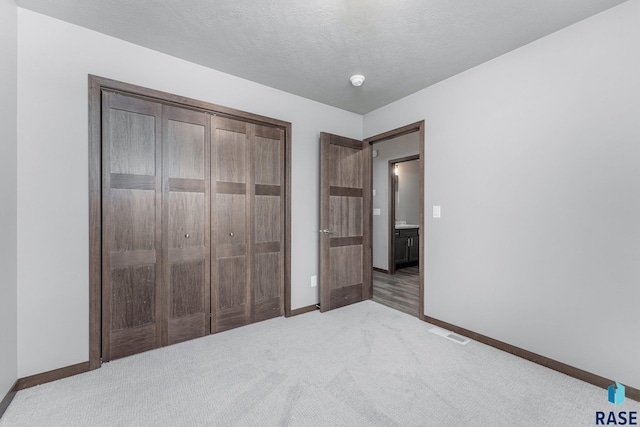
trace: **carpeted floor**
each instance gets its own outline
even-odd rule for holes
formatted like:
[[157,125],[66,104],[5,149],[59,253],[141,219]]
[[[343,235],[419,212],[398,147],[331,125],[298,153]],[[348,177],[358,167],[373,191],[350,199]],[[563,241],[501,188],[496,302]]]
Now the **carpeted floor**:
[[473,341],[463,346],[428,332],[430,325],[411,316],[371,301],[324,313],[314,312],[287,319],[279,318],[107,363],[101,369],[19,392],[0,421],[0,427],[29,426],[321,426],[595,426],[595,411],[640,411],[640,404],[629,400],[617,408],[607,402],[606,391]]

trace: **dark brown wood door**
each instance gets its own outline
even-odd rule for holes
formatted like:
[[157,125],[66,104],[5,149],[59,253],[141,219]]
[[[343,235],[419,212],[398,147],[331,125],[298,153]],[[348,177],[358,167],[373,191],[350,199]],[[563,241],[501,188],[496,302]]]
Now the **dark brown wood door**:
[[165,315],[167,319],[167,337],[162,343],[171,344],[206,335],[210,332],[210,225],[209,201],[210,171],[210,116],[205,113],[169,106],[163,106],[163,247],[164,263]]
[[213,170],[211,176],[212,221],[211,239],[213,244],[211,254],[212,280],[212,332],[218,332],[244,325],[249,323],[250,315],[249,293],[251,256],[247,242],[251,229],[251,224],[247,214],[251,211],[249,164],[251,151],[249,147],[246,122],[213,116],[212,121],[212,138],[211,162]]
[[102,358],[106,361],[282,315],[284,311],[286,205],[285,170],[285,131],[281,128],[260,125],[122,94],[104,91],[102,110],[102,187]]
[[106,361],[162,346],[162,298],[161,225],[160,221],[162,208],[161,143],[161,120],[162,106],[158,103],[114,93],[102,92],[102,127],[103,137],[102,166],[103,170],[102,231],[102,357]]
[[252,309],[252,323],[283,315],[284,311],[284,287],[285,261],[284,257],[285,243],[285,174],[284,129],[250,124],[249,131],[252,155],[252,178],[254,185],[252,192],[253,203],[251,209],[253,227],[251,240],[253,263],[251,295]]
[[212,275],[212,332],[217,332],[282,315],[284,311],[284,252],[285,212],[284,133],[282,129],[248,123],[228,118],[212,117],[212,184],[212,253],[211,257]]
[[372,269],[371,246],[371,152],[370,145],[361,141],[329,134],[322,132],[320,154],[320,283],[321,311],[326,311],[361,301],[372,297],[371,273]]

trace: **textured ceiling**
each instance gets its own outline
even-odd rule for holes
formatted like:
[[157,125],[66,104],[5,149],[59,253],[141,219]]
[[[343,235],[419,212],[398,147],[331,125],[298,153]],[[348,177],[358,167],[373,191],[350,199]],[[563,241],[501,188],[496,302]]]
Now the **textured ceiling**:
[[[620,3],[625,0],[214,0],[17,0],[20,6],[218,70],[360,114],[366,113]],[[366,82],[359,88],[351,87],[349,77],[354,74],[365,74]]]

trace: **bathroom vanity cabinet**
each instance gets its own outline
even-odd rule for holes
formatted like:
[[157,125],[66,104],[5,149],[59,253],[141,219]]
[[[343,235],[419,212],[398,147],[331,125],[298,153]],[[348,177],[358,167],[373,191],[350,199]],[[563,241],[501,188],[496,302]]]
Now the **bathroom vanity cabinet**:
[[414,227],[412,228],[400,228],[395,230],[395,265],[401,265],[413,263],[417,263],[419,259],[419,227]]

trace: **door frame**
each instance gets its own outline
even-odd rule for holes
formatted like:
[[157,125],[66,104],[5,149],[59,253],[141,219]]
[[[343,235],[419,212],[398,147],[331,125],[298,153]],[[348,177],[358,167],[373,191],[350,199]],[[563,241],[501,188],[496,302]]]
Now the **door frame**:
[[89,124],[88,128],[89,158],[88,178],[89,190],[89,370],[98,369],[101,365],[102,327],[102,225],[102,125],[101,94],[104,89],[157,101],[162,103],[205,112],[225,117],[240,119],[244,121],[284,129],[285,135],[285,220],[285,258],[283,300],[284,298],[284,315],[288,318],[291,314],[291,158],[292,123],[239,110],[139,86],[89,74],[88,79],[88,108]]
[[[425,160],[424,156],[425,146],[425,121],[421,120],[365,139],[363,141],[371,145],[387,140],[412,133],[418,132],[419,140],[420,179],[419,190],[419,203],[420,207],[419,222],[421,237],[419,241],[419,303],[418,318],[422,319],[424,315],[424,294],[425,290],[424,273],[424,260],[425,256],[424,251],[424,245],[426,234],[424,231],[425,213],[424,179],[425,175]],[[373,179],[372,166],[373,159],[370,155],[369,161],[371,165],[369,169],[369,178],[371,181],[371,188],[373,188]],[[370,235],[373,236],[373,211],[369,210],[370,222]]]
[[390,275],[395,274],[396,269],[395,264],[395,216],[396,212],[395,207],[395,187],[397,180],[394,169],[396,164],[420,159],[420,155],[418,154],[401,158],[389,160],[389,184],[388,199],[389,203],[388,210],[389,214],[388,253],[388,271]]

